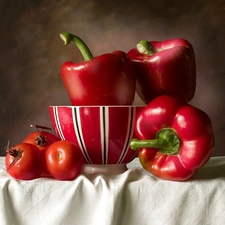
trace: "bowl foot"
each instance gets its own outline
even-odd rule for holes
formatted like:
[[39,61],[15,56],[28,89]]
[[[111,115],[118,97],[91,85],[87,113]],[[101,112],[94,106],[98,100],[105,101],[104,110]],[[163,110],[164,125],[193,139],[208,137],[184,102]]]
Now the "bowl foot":
[[92,164],[84,164],[82,171],[82,174],[91,174],[108,175],[113,175],[120,174],[124,173],[127,169],[127,168],[126,164],[110,164],[106,165]]

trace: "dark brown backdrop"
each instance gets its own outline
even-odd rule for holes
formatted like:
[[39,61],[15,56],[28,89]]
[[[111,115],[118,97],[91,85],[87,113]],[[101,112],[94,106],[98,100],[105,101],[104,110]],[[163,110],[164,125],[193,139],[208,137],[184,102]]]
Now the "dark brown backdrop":
[[[195,49],[197,68],[197,87],[196,94],[191,103],[205,111],[211,117],[216,137],[216,149],[214,155],[225,155],[225,59],[224,55],[225,49],[225,0],[200,0],[185,1],[179,0],[119,1],[107,0],[103,1],[85,0],[63,0],[59,1],[35,0],[30,1],[26,0],[1,0],[0,7],[0,48],[1,52],[0,71],[0,156],[5,154],[4,148],[10,138],[13,145],[18,143],[31,131],[29,125],[33,123],[42,125],[51,126],[48,113],[48,105],[65,105],[70,104],[68,97],[60,78],[59,73],[60,66],[65,60],[79,61],[83,59],[74,45],[64,46],[58,34],[63,31],[68,31],[78,35],[88,44],[94,55],[110,52],[116,49],[127,51],[135,46],[140,39],[157,40],[162,40],[177,37],[181,37],[190,41]],[[140,100],[136,97],[135,104],[141,104]]]

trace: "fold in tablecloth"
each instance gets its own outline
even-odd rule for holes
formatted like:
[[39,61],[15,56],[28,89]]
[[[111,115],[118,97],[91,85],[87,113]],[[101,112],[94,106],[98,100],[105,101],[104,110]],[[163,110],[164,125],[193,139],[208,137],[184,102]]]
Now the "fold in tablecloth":
[[186,182],[174,182],[161,180],[153,176],[140,167],[137,159],[127,167],[131,168],[122,174],[113,176],[93,175],[85,176],[81,175],[73,181],[59,181],[47,178],[42,178],[30,181],[17,181],[10,177],[5,170],[4,165],[4,158],[0,158],[0,225],[71,225],[75,224],[80,225],[165,225],[225,225],[225,157],[217,157],[211,159],[204,167],[200,169],[192,179]]

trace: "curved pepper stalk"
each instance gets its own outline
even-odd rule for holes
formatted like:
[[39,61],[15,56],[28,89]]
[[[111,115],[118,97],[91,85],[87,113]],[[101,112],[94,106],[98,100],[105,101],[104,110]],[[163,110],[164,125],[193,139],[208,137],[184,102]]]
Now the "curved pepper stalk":
[[67,45],[72,41],[74,42],[80,51],[83,56],[85,60],[85,61],[93,59],[93,56],[87,45],[84,43],[82,39],[81,39],[77,36],[67,32],[62,32],[60,35],[60,37],[64,42],[65,45]]
[[141,40],[137,45],[137,49],[139,53],[142,53],[146,55],[150,56],[157,52],[157,51],[151,43],[145,40]]

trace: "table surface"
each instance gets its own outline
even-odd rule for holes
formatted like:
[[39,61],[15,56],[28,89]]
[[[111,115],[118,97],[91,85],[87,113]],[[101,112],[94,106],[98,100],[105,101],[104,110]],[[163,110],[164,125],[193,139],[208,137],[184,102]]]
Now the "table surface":
[[76,179],[72,181],[60,181],[49,178],[41,178],[29,181],[19,181],[12,178],[6,173],[4,162],[4,157],[0,157],[0,217],[1,225],[71,225],[75,224],[80,225],[165,225],[225,225],[225,157],[214,157],[203,167],[199,170],[191,180],[184,182],[179,182],[160,180],[141,168],[138,159],[136,159],[128,165],[128,170],[122,174],[109,176],[103,175],[81,175]]

